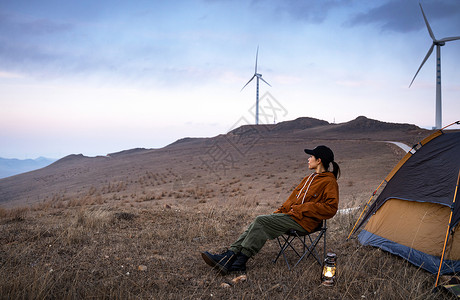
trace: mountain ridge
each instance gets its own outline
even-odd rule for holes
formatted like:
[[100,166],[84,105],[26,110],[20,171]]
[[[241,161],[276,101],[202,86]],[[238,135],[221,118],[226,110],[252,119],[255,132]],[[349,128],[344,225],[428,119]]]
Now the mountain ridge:
[[31,171],[45,167],[56,161],[56,159],[47,158],[43,157],[39,157],[35,159],[24,159],[8,158],[4,158],[0,157],[0,179]]
[[[207,138],[197,138],[185,137],[159,149],[136,148],[109,154],[105,156],[87,157],[81,154],[71,154],[44,168],[26,173],[0,179],[0,205],[13,206],[34,204],[52,201],[68,202],[74,199],[84,199],[98,195],[99,201],[110,201],[114,199],[139,197],[139,191],[148,198],[177,193],[174,188],[188,182],[198,182],[198,178],[204,181],[203,186],[216,187],[229,177],[251,176],[255,178],[257,172],[275,172],[296,161],[298,153],[302,153],[305,144],[326,143],[333,146],[338,152],[349,153],[349,149],[363,143],[368,147],[381,147],[365,142],[390,140],[410,144],[414,144],[430,132],[415,125],[388,123],[361,117],[345,123],[333,124],[320,120],[305,117],[289,121],[268,125],[244,125],[227,133]],[[113,192],[113,186],[121,186],[118,193]],[[285,177],[295,176],[294,172]]]

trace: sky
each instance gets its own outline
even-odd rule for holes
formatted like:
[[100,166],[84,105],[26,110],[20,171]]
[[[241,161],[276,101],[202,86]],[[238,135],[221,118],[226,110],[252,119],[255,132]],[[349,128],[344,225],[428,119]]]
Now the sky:
[[[409,89],[411,81],[432,43],[425,24],[418,1],[317,0],[241,1],[219,0],[161,1],[134,0],[130,1],[1,0],[0,5],[0,157],[25,159],[39,157],[60,158],[70,154],[97,156],[134,148],[161,148],[183,137],[213,137],[239,126],[255,122],[256,79],[242,89],[254,74],[256,54],[258,48],[258,71],[271,86],[260,81],[260,123],[276,123],[303,117],[311,117],[334,123],[347,122],[361,116],[386,122],[408,123],[429,129],[435,124],[435,52],[428,60]],[[442,68],[443,126],[460,120],[460,41],[450,41],[441,50]],[[422,0],[421,4],[436,38],[460,36],[460,0]]]

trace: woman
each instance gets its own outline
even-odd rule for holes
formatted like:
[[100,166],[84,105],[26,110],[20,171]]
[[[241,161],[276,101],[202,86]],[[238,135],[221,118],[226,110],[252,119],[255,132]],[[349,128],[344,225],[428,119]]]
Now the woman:
[[[280,208],[270,215],[262,215],[257,217],[243,234],[230,246],[229,250],[221,254],[212,254],[206,251],[201,253],[202,257],[207,264],[217,269],[223,274],[236,271],[245,271],[247,260],[259,252],[267,240],[273,239],[292,229],[302,232],[310,232],[314,229],[325,219],[331,218],[337,213],[339,197],[337,179],[340,173],[340,168],[334,160],[334,155],[331,149],[325,146],[318,146],[313,149],[304,149],[306,153],[311,155],[308,159],[308,168],[315,171],[303,179]],[[332,164],[332,172],[328,171]]]

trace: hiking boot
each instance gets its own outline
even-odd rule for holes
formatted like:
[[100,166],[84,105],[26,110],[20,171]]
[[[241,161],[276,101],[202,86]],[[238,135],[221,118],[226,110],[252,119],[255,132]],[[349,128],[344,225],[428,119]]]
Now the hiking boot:
[[241,252],[237,254],[236,258],[229,268],[228,267],[228,272],[245,272],[246,270],[246,263],[248,260],[250,258]]
[[203,260],[210,266],[219,270],[221,274],[225,275],[226,274],[228,273],[228,269],[233,262],[236,258],[236,256],[234,252],[229,250],[221,254],[212,254],[207,251],[201,253]]

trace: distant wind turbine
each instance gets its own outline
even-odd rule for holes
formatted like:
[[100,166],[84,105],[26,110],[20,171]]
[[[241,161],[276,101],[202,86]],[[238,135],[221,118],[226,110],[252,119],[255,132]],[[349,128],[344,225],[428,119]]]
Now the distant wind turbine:
[[245,84],[241,90],[241,91],[255,78],[257,78],[256,83],[256,125],[258,125],[259,119],[259,79],[261,80],[271,87],[271,85],[266,81],[262,78],[262,74],[258,73],[257,72],[257,67],[258,55],[259,45],[257,48],[255,66],[255,72],[254,74],[249,81]]
[[445,45],[445,43],[450,41],[459,40],[460,36],[454,37],[449,37],[437,40],[434,35],[427,19],[425,15],[421,4],[419,3],[425,22],[426,26],[431,37],[433,41],[432,45],[429,50],[412,80],[408,88],[410,88],[420,70],[424,64],[430,56],[433,51],[434,46],[436,46],[436,67],[437,65],[436,74],[436,110],[435,117],[436,129],[442,129],[442,115],[441,92],[441,51],[440,47]]

